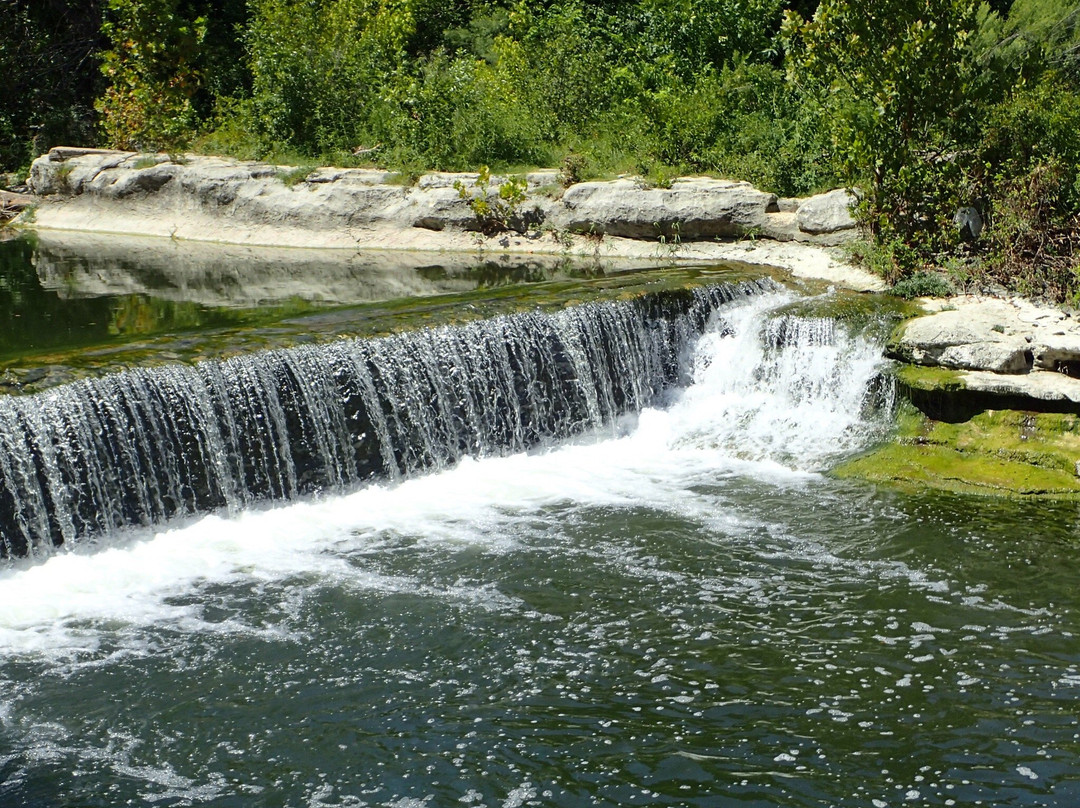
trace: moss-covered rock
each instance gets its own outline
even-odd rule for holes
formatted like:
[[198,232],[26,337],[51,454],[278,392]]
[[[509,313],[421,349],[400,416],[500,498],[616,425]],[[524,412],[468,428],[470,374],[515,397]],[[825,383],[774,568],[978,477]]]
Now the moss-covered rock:
[[775,317],[789,316],[804,319],[831,319],[854,332],[877,331],[882,338],[901,320],[919,315],[920,308],[915,304],[890,295],[866,294],[849,290],[833,290],[826,293],[799,299],[777,310]]
[[982,412],[963,422],[951,423],[933,420],[906,403],[900,409],[897,432],[892,441],[835,469],[837,477],[862,479],[912,489],[931,488],[956,492],[1015,497],[1080,498],[1080,479],[1077,475],[1077,462],[1080,458],[1080,417],[1070,414],[1036,413],[1010,410]]

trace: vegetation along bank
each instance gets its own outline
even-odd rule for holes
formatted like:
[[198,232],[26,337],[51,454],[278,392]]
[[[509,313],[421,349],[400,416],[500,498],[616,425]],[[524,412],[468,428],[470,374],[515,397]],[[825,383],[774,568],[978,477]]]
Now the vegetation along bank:
[[742,180],[779,197],[806,196],[839,186],[859,189],[858,216],[874,238],[865,260],[892,283],[927,267],[945,267],[952,285],[964,289],[995,283],[1034,296],[1073,301],[1079,291],[1076,247],[1080,206],[1080,3],[1075,0],[795,0],[701,0],[697,2],[568,0],[401,0],[391,3],[360,0],[13,0],[0,5],[0,166],[18,186],[34,157],[64,143],[136,150],[211,153],[299,166],[332,165],[386,169],[414,179],[429,170],[527,173],[526,167],[560,168],[575,181],[636,174],[661,187],[676,176],[703,173]]

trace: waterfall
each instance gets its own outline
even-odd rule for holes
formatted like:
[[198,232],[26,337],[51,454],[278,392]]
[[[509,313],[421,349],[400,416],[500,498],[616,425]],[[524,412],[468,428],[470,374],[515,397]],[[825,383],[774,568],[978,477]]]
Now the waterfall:
[[774,463],[793,470],[818,471],[883,436],[891,428],[896,394],[894,380],[883,373],[885,365],[880,341],[852,331],[833,319],[772,314],[792,299],[786,295],[766,295],[724,312],[728,329],[709,331],[700,342],[691,363],[691,383],[673,415],[679,422],[677,443],[684,446],[714,447],[728,456],[751,461]]
[[554,313],[533,312],[373,339],[285,349],[196,364],[141,368],[74,383],[31,396],[0,398],[0,556],[32,556],[51,552],[51,547],[219,508],[234,512],[257,502],[347,490],[373,479],[393,479],[452,465],[463,457],[512,453],[614,423],[621,416],[652,405],[665,390],[686,378],[689,349],[720,306],[776,288],[770,279],[673,292],[657,292],[629,301],[584,304]]

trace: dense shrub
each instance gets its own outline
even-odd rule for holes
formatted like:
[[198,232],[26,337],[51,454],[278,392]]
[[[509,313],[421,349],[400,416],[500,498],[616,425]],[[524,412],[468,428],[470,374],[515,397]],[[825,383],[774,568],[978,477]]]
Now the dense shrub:
[[206,31],[204,17],[188,21],[179,12],[179,0],[106,0],[106,13],[102,31],[111,46],[101,53],[102,70],[109,83],[97,106],[108,144],[118,148],[133,149],[173,148],[185,144],[194,131],[196,120],[191,100],[198,87],[197,53]]
[[[680,173],[706,172],[743,179],[786,196],[843,184],[861,189],[860,216],[875,241],[866,258],[893,282],[934,263],[963,267],[965,279],[987,278],[1040,295],[1078,299],[1080,204],[1080,0],[443,0],[0,0],[0,66],[9,80],[0,89],[0,168],[15,168],[62,139],[139,148],[175,148],[194,138],[197,148],[299,164],[376,162],[410,177],[428,169],[516,169],[528,165],[564,166],[567,181],[632,172],[662,186]],[[959,206],[974,206],[986,225],[978,241],[961,240],[953,216]]]
[[100,34],[101,8],[98,0],[0,0],[0,125],[0,170],[13,170],[24,166],[37,154],[63,142],[94,142],[97,138],[93,102],[100,89],[102,79],[97,69],[97,55],[103,44]]
[[979,184],[990,226],[987,233],[987,271],[999,281],[1030,294],[1076,302],[1080,283],[1077,266],[1080,261],[1080,92],[1057,72],[1048,72],[1034,86],[1020,86],[990,110],[979,153],[987,169]]
[[[961,255],[967,271],[1028,293],[1060,299],[1077,297],[1080,235],[1080,101],[1076,82],[1080,60],[1080,3],[1057,0],[1020,0],[997,9],[969,0],[873,0],[824,0],[811,21],[790,13],[783,26],[792,78],[818,94],[827,113],[833,152],[849,184],[863,188],[861,217],[877,240],[880,263],[893,281],[926,265]],[[953,218],[957,207],[975,205],[987,226],[976,244],[962,242]]]
[[958,186],[966,157],[957,142],[970,113],[971,100],[967,93],[967,44],[975,25],[975,4],[967,0],[824,0],[810,22],[789,11],[784,27],[794,77],[817,90],[827,108],[833,149],[850,185],[862,186],[862,217],[873,233],[885,240],[900,239],[930,251],[941,246],[939,239],[947,234],[950,210],[958,203]]
[[203,141],[243,150],[234,112],[240,111],[257,136],[249,147],[261,155],[291,151],[321,155],[380,144],[379,159],[395,168],[474,168],[478,165],[554,164],[572,150],[593,173],[643,172],[655,175],[704,170],[743,176],[786,194],[818,187],[833,179],[827,152],[808,111],[819,108],[790,87],[773,64],[781,3],[776,0],[661,3],[654,0],[620,3],[583,2],[457,3],[411,0],[379,4],[366,0],[252,0],[245,40],[250,56],[253,91],[250,106],[227,99],[215,128],[225,130]]
[[911,299],[919,297],[943,297],[953,294],[955,290],[948,280],[938,272],[917,271],[896,283],[892,288],[893,294],[906,299]]

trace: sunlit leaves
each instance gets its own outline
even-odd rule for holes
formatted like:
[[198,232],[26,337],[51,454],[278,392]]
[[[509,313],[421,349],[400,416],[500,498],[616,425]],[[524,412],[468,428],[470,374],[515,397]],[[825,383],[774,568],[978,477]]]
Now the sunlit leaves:
[[819,91],[829,111],[834,147],[851,183],[865,188],[865,219],[875,231],[891,229],[908,238],[939,231],[957,194],[958,145],[971,111],[970,75],[967,44],[975,23],[974,0],[824,0],[810,21],[788,12],[782,31],[790,51],[791,78]]
[[182,145],[192,134],[196,122],[191,99],[198,87],[200,76],[194,64],[206,30],[206,19],[185,20],[178,12],[178,0],[108,0],[102,31],[112,46],[101,54],[101,69],[109,84],[96,105],[109,145],[130,149],[172,148]]

